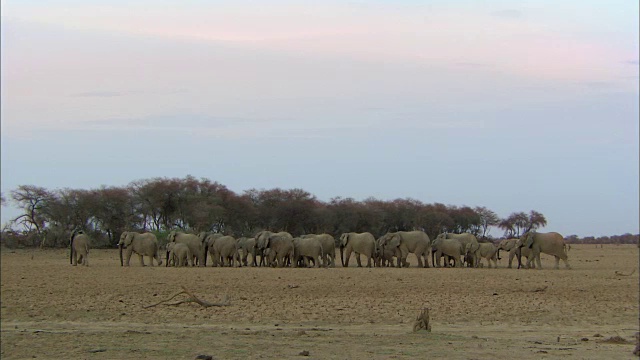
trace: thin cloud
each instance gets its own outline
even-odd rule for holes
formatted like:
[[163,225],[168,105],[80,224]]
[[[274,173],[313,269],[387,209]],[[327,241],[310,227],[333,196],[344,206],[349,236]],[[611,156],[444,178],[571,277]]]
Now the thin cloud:
[[496,11],[491,13],[492,16],[503,18],[516,19],[524,17],[523,13],[517,10],[513,9],[504,9],[506,10],[502,10]]
[[626,64],[638,66],[640,63],[640,62],[637,58],[636,60],[633,60],[625,61]]
[[453,65],[464,67],[477,68],[486,68],[493,67],[493,65],[488,63],[474,62],[457,62]]
[[87,92],[83,92],[71,95],[74,97],[115,97],[122,96],[125,94],[121,92],[109,91],[89,91]]

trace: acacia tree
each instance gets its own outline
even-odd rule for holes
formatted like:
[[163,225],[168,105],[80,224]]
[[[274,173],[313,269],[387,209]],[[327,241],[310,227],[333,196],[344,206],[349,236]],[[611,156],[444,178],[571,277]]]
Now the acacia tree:
[[511,214],[505,219],[504,219],[497,225],[501,228],[505,230],[505,237],[518,237],[527,232],[545,226],[547,222],[543,214],[533,210],[528,215],[524,212],[515,212]]
[[492,226],[498,225],[500,223],[500,219],[496,213],[489,209],[485,207],[477,207],[473,210],[478,214],[480,222],[479,222],[481,233],[481,238],[486,238],[490,228]]
[[33,185],[21,185],[16,189],[11,191],[11,197],[18,206],[24,210],[24,213],[12,220],[12,222],[23,226],[26,232],[35,232],[37,240],[41,240],[40,245],[44,246],[46,239],[43,235],[47,220],[47,214],[48,208],[54,195],[44,188]]

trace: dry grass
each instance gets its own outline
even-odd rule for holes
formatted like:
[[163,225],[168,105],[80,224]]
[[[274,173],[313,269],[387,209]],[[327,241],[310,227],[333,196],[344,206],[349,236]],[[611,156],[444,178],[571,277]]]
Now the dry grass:
[[[300,358],[300,353],[307,350],[310,358],[335,359],[410,359],[426,357],[457,359],[486,359],[505,358],[536,359],[544,352],[550,357],[602,359],[629,358],[635,344],[592,341],[617,336],[629,340],[638,330],[638,273],[630,274],[628,269],[638,268],[638,249],[635,245],[623,246],[606,245],[603,249],[577,244],[570,252],[571,270],[551,270],[554,260],[543,256],[543,270],[506,269],[504,258],[499,269],[442,269],[348,268],[320,269],[210,268],[120,267],[117,250],[91,250],[89,268],[69,266],[67,252],[46,250],[1,251],[1,358],[6,359],[36,358],[147,359],[193,359],[200,354],[209,354],[218,359],[277,358]],[[204,307],[194,300],[177,306],[144,307],[172,297],[182,285],[201,302],[217,301],[227,294],[232,306]],[[429,308],[429,322],[433,332],[412,331],[417,315],[423,308]],[[615,275],[622,270],[626,276]]]

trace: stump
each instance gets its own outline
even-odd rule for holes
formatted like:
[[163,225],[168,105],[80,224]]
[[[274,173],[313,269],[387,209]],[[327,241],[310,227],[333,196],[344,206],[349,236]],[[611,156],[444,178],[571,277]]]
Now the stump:
[[416,332],[422,330],[426,330],[427,332],[431,332],[431,327],[430,323],[429,310],[430,309],[426,308],[421,311],[421,312],[416,318],[416,319],[413,326],[413,331]]

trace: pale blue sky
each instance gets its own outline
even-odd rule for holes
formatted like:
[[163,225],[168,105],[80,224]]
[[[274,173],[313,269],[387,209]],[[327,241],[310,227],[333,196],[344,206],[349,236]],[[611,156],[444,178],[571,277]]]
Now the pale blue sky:
[[[167,1],[56,2],[24,1],[2,5],[2,118],[1,189],[5,195],[20,184],[33,184],[50,188],[94,188],[103,185],[125,185],[131,181],[159,176],[183,177],[189,174],[217,181],[239,193],[250,188],[303,188],[325,201],[334,196],[389,199],[412,197],[425,202],[488,207],[504,217],[512,212],[538,210],[548,218],[546,230],[583,236],[638,233],[639,204],[638,179],[638,2],[625,1],[595,2],[514,1],[348,2],[270,2],[258,6],[248,2],[186,2],[178,7]],[[2,208],[2,223],[16,214],[16,209]]]

